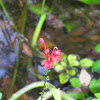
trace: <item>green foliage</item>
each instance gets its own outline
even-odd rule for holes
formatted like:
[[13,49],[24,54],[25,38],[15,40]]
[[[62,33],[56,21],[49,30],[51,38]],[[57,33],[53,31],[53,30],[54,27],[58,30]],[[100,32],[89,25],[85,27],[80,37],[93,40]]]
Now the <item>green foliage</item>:
[[62,56],[61,54],[61,58],[63,59],[63,61],[67,63],[67,55],[63,54]]
[[68,54],[68,60],[69,62],[73,60],[76,60],[77,58],[77,56],[75,55],[70,54],[69,56]]
[[65,67],[67,66],[66,62],[61,61],[61,65]]
[[91,98],[87,98],[84,100],[93,100]]
[[68,55],[69,66],[78,66],[79,64],[79,62],[77,60],[77,56],[75,55],[69,54],[71,55]]
[[77,99],[81,99],[85,97],[85,93],[79,93],[81,94],[73,93],[68,93],[68,94]]
[[65,84],[67,81],[68,83],[69,77],[67,73],[61,73],[59,76],[59,80],[61,84]]
[[99,100],[100,98],[100,93],[96,93],[94,94]]
[[66,73],[72,76],[75,76],[76,74],[76,73],[75,69],[72,69],[68,70],[67,68],[66,72],[68,72]]
[[73,27],[72,25],[67,23],[68,24],[64,24],[64,25],[68,32],[72,32],[71,31]]
[[95,48],[96,51],[99,52],[100,52],[100,44],[97,44]]
[[63,70],[65,68],[61,65],[59,64],[55,66],[55,70],[58,71]]
[[79,80],[79,78],[71,78],[70,81],[71,85],[76,88],[77,87],[81,87],[82,86]]
[[94,62],[92,69],[93,72],[96,72],[100,70],[100,60],[96,60],[98,61]]
[[[41,15],[43,13],[42,8],[41,6],[31,5],[29,5],[29,8],[37,15]],[[47,6],[45,6],[45,11],[49,11],[49,7]]]
[[1,100],[2,96],[2,93],[0,91],[0,100]]
[[100,92],[100,79],[96,80],[93,80],[91,81],[89,86],[90,90],[93,94],[96,93]]
[[100,0],[80,0],[81,2],[91,5],[99,5],[100,4]]
[[100,93],[95,93],[94,95],[99,99],[91,99],[94,100],[100,100]]
[[92,67],[93,65],[93,61],[89,59],[85,58],[85,59],[80,60],[80,65],[86,67]]
[[62,72],[59,76],[59,80],[61,84],[65,84],[69,79],[69,76],[75,76],[76,74],[76,70],[73,68],[70,67],[82,66],[85,67],[89,67],[93,66],[93,63],[95,63],[91,60],[86,58],[79,61],[77,61],[77,56],[72,54],[69,54],[68,56],[64,54],[65,55],[60,56],[62,57],[63,61],[62,61],[57,64],[55,62],[54,66],[55,64],[55,70],[60,72],[61,71],[63,70],[65,72]]
[[59,16],[59,18],[63,21],[64,27],[68,30],[66,31],[71,32],[74,26],[72,24],[68,23],[67,23],[64,21],[65,19],[61,13]]
[[29,6],[30,8],[34,13],[38,15],[42,14],[42,10],[41,7],[35,5],[31,5]]

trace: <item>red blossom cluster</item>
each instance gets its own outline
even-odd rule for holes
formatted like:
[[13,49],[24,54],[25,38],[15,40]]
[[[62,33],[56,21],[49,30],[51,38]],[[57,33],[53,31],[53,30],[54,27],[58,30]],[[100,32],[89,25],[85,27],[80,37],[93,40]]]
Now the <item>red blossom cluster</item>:
[[[50,48],[47,49],[44,41],[41,37],[39,40],[44,46],[44,54],[42,51],[42,54],[45,59],[46,60],[42,62],[41,65],[43,65],[45,69],[51,69],[52,66],[54,69],[54,62],[58,63],[58,61],[62,61],[62,58],[59,56],[65,53],[59,51],[62,51],[57,49],[59,48],[55,47],[54,48],[52,51]],[[51,51],[51,55],[50,53]]]

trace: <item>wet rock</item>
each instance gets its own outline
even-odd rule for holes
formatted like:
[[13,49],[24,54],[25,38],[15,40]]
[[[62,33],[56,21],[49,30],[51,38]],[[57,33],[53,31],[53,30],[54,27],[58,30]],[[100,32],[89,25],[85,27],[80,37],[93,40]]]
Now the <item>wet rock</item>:
[[53,27],[54,28],[62,28],[63,26],[62,20],[61,20],[54,15],[52,14],[47,14],[47,16],[46,20],[47,24]]

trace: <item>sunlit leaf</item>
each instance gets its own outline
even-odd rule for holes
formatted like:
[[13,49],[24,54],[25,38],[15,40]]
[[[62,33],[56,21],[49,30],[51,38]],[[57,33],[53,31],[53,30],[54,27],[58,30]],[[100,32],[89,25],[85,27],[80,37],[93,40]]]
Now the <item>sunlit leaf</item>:
[[96,93],[94,94],[99,100],[100,98],[100,93]]
[[78,66],[79,64],[80,63],[76,60],[77,58],[77,56],[75,55],[69,54],[71,55],[68,55],[69,66]]
[[69,75],[74,76],[76,75],[76,73],[75,69],[73,69],[67,70],[69,69],[66,70],[67,74],[71,74]]
[[85,59],[80,60],[80,65],[86,67],[92,67],[93,65],[93,61],[89,59],[85,58]]
[[72,61],[70,61],[69,64],[69,66],[78,66],[79,64],[80,63],[76,60]]
[[55,66],[55,70],[58,71],[63,70],[65,68],[61,65],[59,64]]
[[69,77],[67,74],[68,73],[61,73],[59,76],[59,80],[61,84],[65,84],[67,81],[68,83]]
[[91,80],[91,77],[89,73],[84,69],[82,69],[79,76],[80,83],[84,86],[88,86]]
[[95,48],[96,51],[99,52],[100,52],[100,44],[97,44]]
[[2,93],[0,91],[0,100],[1,100],[2,96]]
[[68,59],[69,63],[71,61],[73,61],[77,59],[77,56],[75,55],[70,54],[69,56],[68,54]]
[[100,60],[96,60],[98,61],[94,62],[92,69],[93,73],[94,72],[100,71]]
[[100,0],[80,0],[81,2],[91,5],[96,5],[100,4]]
[[66,62],[62,61],[60,62],[62,66],[67,67],[67,66]]
[[91,81],[89,86],[90,90],[93,94],[96,93],[100,92],[100,79],[96,80],[93,80]]
[[80,83],[79,78],[71,78],[70,81],[71,85],[76,88],[77,87],[81,87],[82,85]]
[[81,99],[85,97],[85,93],[79,93],[81,94],[73,93],[68,93],[68,94],[77,99]]

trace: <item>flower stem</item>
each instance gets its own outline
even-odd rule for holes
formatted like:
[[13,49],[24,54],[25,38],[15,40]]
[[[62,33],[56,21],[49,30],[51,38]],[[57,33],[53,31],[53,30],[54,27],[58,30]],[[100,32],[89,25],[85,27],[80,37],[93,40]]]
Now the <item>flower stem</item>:
[[43,0],[42,5],[42,14],[44,12],[45,0]]
[[41,96],[41,100],[42,100],[45,88],[46,88],[46,84],[48,77],[47,79],[49,71],[48,69],[46,73],[46,78],[44,83],[43,90]]
[[4,5],[2,0],[0,0],[0,4],[2,8],[5,13],[5,14],[10,22],[11,24],[18,33],[19,33],[19,32],[16,26],[10,17]]
[[42,27],[46,18],[46,14],[44,13],[42,14],[41,15],[39,21],[34,32],[33,37],[32,35],[32,40],[31,44],[32,48],[36,48],[35,47],[37,43],[38,38]]

